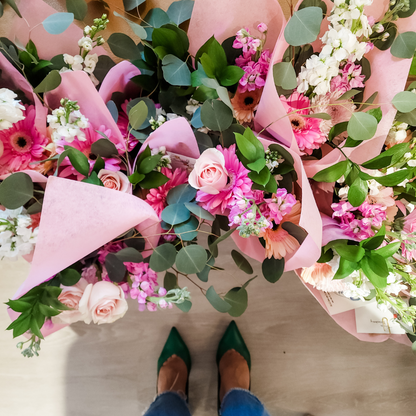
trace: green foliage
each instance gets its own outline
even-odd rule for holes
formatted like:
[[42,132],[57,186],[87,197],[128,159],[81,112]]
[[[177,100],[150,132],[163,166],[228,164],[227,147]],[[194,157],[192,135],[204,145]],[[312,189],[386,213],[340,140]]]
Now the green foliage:
[[321,0],[305,0],[299,5],[298,9],[300,10],[307,7],[320,7],[322,10],[323,15],[326,15],[327,11],[327,7],[325,2]]
[[412,59],[415,52],[416,46],[416,33],[412,31],[409,31],[404,33],[399,34],[392,44],[391,49],[391,53],[394,57],[405,59]]
[[22,18],[22,16],[16,4],[15,0],[3,0],[8,4],[9,4],[19,17]]
[[163,209],[161,216],[162,220],[169,224],[174,225],[180,224],[186,221],[190,218],[191,214],[189,210],[185,206],[183,203],[175,203],[170,205]]
[[64,147],[65,151],[61,154],[58,160],[58,164],[60,160],[64,160],[60,158],[64,155],[68,157],[70,161],[72,166],[80,173],[85,176],[89,176],[90,166],[88,160],[84,153],[73,147],[66,145]]
[[81,274],[76,270],[72,268],[68,268],[63,270],[55,276],[57,277],[55,278],[59,279],[60,284],[64,285],[65,286],[72,286],[76,284],[77,284],[81,277]]
[[144,101],[140,101],[132,107],[128,113],[128,116],[129,122],[132,128],[136,130],[140,129],[146,120],[148,115],[148,108],[145,102]]
[[193,188],[188,184],[183,184],[173,188],[169,191],[167,195],[166,200],[169,205],[171,204],[180,203],[187,203],[191,201],[195,198],[197,190]]
[[222,313],[225,313],[229,311],[232,307],[232,306],[218,295],[215,290],[213,286],[212,286],[207,290],[206,295],[206,297],[213,307],[218,311]]
[[171,267],[175,262],[177,252],[175,248],[172,244],[166,243],[155,248],[150,258],[149,267],[153,270],[157,272],[161,272],[165,271]]
[[118,155],[118,151],[115,145],[109,139],[103,138],[102,138],[93,143],[91,147],[91,151],[94,155],[99,156],[104,158],[108,158],[117,157]]
[[172,85],[183,86],[191,86],[191,73],[186,63],[175,56],[175,55],[169,54],[164,56],[162,60],[162,67],[164,78],[168,82]]
[[174,229],[175,234],[182,240],[185,241],[191,241],[197,237],[198,233],[199,222],[195,217],[191,216],[190,217],[190,218],[184,222],[181,223],[175,226]]
[[147,33],[147,39],[152,41],[152,36],[154,28],[159,28],[166,24],[170,23],[170,18],[166,12],[159,8],[154,8],[149,11],[145,17],[143,22],[141,24],[145,29]]
[[140,5],[146,1],[144,0],[123,0],[123,5],[125,10],[128,11],[132,10],[139,6]]
[[349,166],[349,161],[345,160],[337,163],[324,169],[320,171],[314,175],[313,179],[318,182],[325,182],[330,183],[334,182],[340,178],[346,171]]
[[352,206],[357,207],[361,205],[364,201],[367,196],[368,190],[368,185],[367,181],[363,180],[359,177],[358,176],[354,182],[353,182],[348,191],[348,201],[350,202]]
[[35,287],[22,296],[17,300],[9,300],[6,304],[13,310],[20,313],[19,317],[8,326],[7,330],[13,330],[13,336],[14,338],[30,331],[39,338],[44,339],[40,331],[44,323],[46,318],[58,315],[61,311],[70,309],[57,299],[62,289],[52,286],[48,286],[48,282]]
[[187,20],[189,20],[191,17],[194,5],[194,0],[182,0],[171,3],[167,11],[167,14],[173,23],[179,25]]
[[280,279],[284,272],[285,262],[284,258],[278,259],[272,257],[270,258],[264,258],[262,265],[262,271],[263,275],[268,282],[272,283],[276,283]]
[[248,304],[248,295],[246,289],[242,287],[235,287],[228,291],[224,297],[224,301],[231,305],[231,308],[227,311],[230,316],[235,317],[239,317],[244,313],[247,308]]
[[367,169],[380,169],[385,168],[396,163],[409,151],[410,147],[410,143],[400,143],[383,152],[379,155],[368,161],[362,164],[361,166]]
[[284,34],[285,39],[288,44],[294,46],[299,46],[314,42],[319,35],[321,23],[323,18],[321,7],[306,7],[306,8],[296,11],[290,19],[285,27]]
[[207,255],[208,259],[206,264],[204,268],[201,272],[196,273],[198,277],[201,281],[206,282],[208,281],[208,276],[213,267],[215,263],[215,258],[210,251],[207,250]]
[[32,180],[28,174],[22,172],[18,172],[12,174],[3,180],[0,186],[0,204],[9,209],[16,209],[22,206],[28,202],[33,198],[33,194],[34,188]]
[[108,39],[107,42],[110,48],[114,55],[120,58],[130,60],[130,61],[137,60],[141,58],[140,52],[134,41],[130,37],[123,33],[112,33]]
[[274,81],[275,85],[283,88],[284,89],[289,90],[293,89],[297,87],[297,83],[296,74],[292,63],[288,62],[278,62],[273,67],[273,73]]
[[202,272],[206,265],[208,259],[206,250],[202,247],[198,245],[190,245],[182,248],[178,253],[176,259],[176,266],[179,271],[186,274],[192,274]]
[[133,30],[134,34],[143,40],[145,40],[147,37],[147,33],[145,29],[140,25],[128,19],[115,11],[113,13],[114,15],[123,19],[127,22],[132,30]]
[[57,35],[63,33],[70,25],[74,19],[74,13],[55,13],[48,16],[42,23],[45,30],[49,33],[53,35]]
[[[384,26],[384,30],[385,31],[380,34],[375,32],[370,36],[370,40],[373,42],[374,46],[383,51],[388,50],[392,45],[396,37],[398,30],[396,24],[395,24],[391,22],[388,22],[383,25]],[[387,40],[383,41],[382,39],[385,34],[389,34]],[[374,39],[377,38],[377,40]]]
[[34,90],[35,93],[43,93],[51,91],[55,89],[60,85],[62,80],[59,71],[55,70],[54,70],[50,72],[49,72],[45,78],[43,80]]
[[88,9],[88,6],[85,0],[66,0],[66,7],[68,12],[73,13],[75,19],[78,20],[82,21],[85,17],[87,13]]
[[252,266],[251,266],[249,262],[242,254],[235,250],[231,250],[231,255],[235,263],[239,269],[248,274],[252,274],[253,272]]
[[409,91],[402,91],[404,92],[400,92],[394,96],[391,102],[395,107],[397,110],[403,113],[407,113],[412,111],[412,110],[416,109],[416,94],[413,93]]
[[348,121],[347,131],[350,137],[354,140],[369,140],[375,135],[377,128],[378,123],[376,118],[368,113],[360,112],[356,112],[352,114],[349,123]]
[[227,105],[220,101],[210,99],[205,101],[201,108],[201,119],[205,126],[212,130],[221,132],[227,129],[231,126],[233,119],[233,114],[231,109]]

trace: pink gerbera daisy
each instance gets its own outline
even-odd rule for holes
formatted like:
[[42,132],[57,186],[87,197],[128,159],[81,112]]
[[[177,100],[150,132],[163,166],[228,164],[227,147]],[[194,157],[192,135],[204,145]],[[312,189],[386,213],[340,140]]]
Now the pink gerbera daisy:
[[182,169],[176,169],[172,170],[167,168],[162,168],[161,173],[168,177],[170,180],[163,185],[157,188],[151,189],[150,190],[146,197],[147,203],[153,208],[157,215],[161,218],[161,214],[164,208],[167,206],[166,199],[168,192],[173,188],[179,185],[184,184],[188,182],[188,174],[186,170]]
[[252,198],[252,182],[248,175],[249,171],[245,168],[236,155],[236,145],[234,144],[228,148],[223,148],[217,145],[217,149],[223,154],[225,161],[225,168],[228,174],[228,181],[225,187],[217,194],[209,194],[199,190],[197,194],[196,200],[201,203],[200,205],[214,215],[220,212],[223,213],[227,208],[231,208],[235,203],[236,198],[234,196],[241,198],[243,197]]
[[0,131],[0,141],[3,146],[3,153],[0,158],[0,175],[19,171],[27,169],[34,169],[36,166],[29,163],[43,160],[45,148],[49,142],[48,138],[39,133],[35,126],[36,111],[34,106],[30,106],[26,108],[25,119],[14,123],[12,127]]
[[321,120],[313,118],[305,118],[301,115],[308,115],[311,111],[306,107],[310,107],[310,100],[302,94],[301,94],[296,91],[287,99],[282,95],[280,98],[288,114],[296,110],[301,110],[289,116],[295,138],[297,142],[299,149],[310,155],[314,149],[318,149],[326,140],[326,136],[321,132],[320,127]]
[[[69,143],[64,140],[57,141],[57,153],[59,154],[64,151],[64,146],[67,145],[75,148],[83,153],[87,156],[91,169],[91,171],[95,163],[97,156],[91,153],[91,147],[93,143],[104,137],[99,133],[90,125],[84,130],[86,139],[85,141],[75,140]],[[61,165],[64,169],[59,174],[60,177],[68,177],[72,175],[76,176],[77,180],[82,180],[85,176],[77,172],[70,162],[68,158],[65,158]],[[105,165],[104,169],[112,171],[120,171],[120,160],[117,158],[103,158]],[[98,131],[102,132],[115,144],[119,151],[119,153],[124,153],[124,149],[120,149],[121,145],[114,140],[112,140],[112,131],[103,125],[98,128]]]

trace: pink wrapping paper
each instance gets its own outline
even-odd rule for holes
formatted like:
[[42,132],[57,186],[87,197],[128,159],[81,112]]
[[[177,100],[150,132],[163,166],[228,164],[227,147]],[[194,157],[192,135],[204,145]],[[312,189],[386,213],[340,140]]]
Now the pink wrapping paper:
[[[286,258],[285,265],[285,271],[289,271],[301,267],[308,267],[314,264],[321,254],[322,226],[321,217],[318,209],[307,177],[300,158],[294,150],[288,149],[294,159],[294,166],[298,176],[298,184],[301,189],[301,198],[302,208],[299,226],[306,230],[308,235],[297,251],[290,257]],[[235,231],[232,236],[239,249],[247,255],[261,262],[265,259],[265,250],[259,241],[257,237],[244,238],[240,237]],[[273,141],[259,137],[266,149]]]
[[111,115],[105,103],[96,89],[94,85],[86,73],[82,71],[69,71],[61,74],[62,78],[61,84],[54,90],[45,94],[45,100],[52,109],[57,109],[60,105],[60,99],[65,98],[77,101],[80,108],[81,113],[88,118],[95,130],[99,129],[101,125],[105,125],[106,128],[111,129],[113,142],[121,144],[123,149],[125,146],[125,142],[121,134],[117,125]]
[[4,55],[0,53],[1,84],[0,88],[7,88],[14,91],[21,90],[30,101],[35,105],[36,113],[35,124],[37,129],[41,134],[46,135],[46,118],[47,110],[42,104],[37,96],[34,92],[30,84],[18,70],[6,59]]
[[[22,44],[26,45],[30,38],[35,44],[37,48],[40,59],[50,59],[57,55],[65,53],[72,55],[79,54],[78,40],[83,37],[83,30],[73,23],[61,35],[52,35],[47,32],[41,24],[48,16],[58,12],[41,0],[25,0],[19,2],[18,7],[24,19],[15,16],[9,38],[13,42],[17,40]],[[100,47],[94,48],[93,53],[100,55],[108,55],[104,48]]]
[[[118,236],[132,228],[143,223],[149,231],[149,226],[158,223],[159,219],[154,211],[146,202],[132,195],[102,187],[85,183],[51,176],[48,179],[45,194],[37,242],[29,275],[14,296],[14,300],[21,296],[32,288],[48,280],[56,274]],[[45,331],[45,336],[63,326],[56,326]],[[12,319],[16,318],[18,314],[9,309],[9,313]],[[153,239],[153,245],[158,241]]]
[[140,91],[139,87],[135,84],[130,82],[130,79],[135,76],[140,75],[140,70],[134,65],[127,61],[123,61],[111,68],[105,77],[102,83],[100,88],[99,93],[105,104],[110,100],[113,93],[116,92],[123,92],[127,89],[132,89],[136,91],[138,97]]
[[[344,312],[330,316],[336,323],[349,333],[354,336],[358,339],[362,341],[371,342],[383,342],[389,339],[391,339],[399,343],[410,346],[413,345],[405,334],[401,335],[395,334],[388,335],[382,334],[371,334],[357,333],[356,327],[355,314],[354,310]],[[321,305],[324,310],[328,313],[327,307],[322,299],[320,292],[316,289],[314,289],[311,285],[304,283],[302,279],[301,280],[302,282]],[[300,277],[301,269],[297,269],[299,270],[295,270],[296,274]]]
[[189,28],[188,34],[190,41],[190,54],[195,55],[199,48],[213,35],[221,43],[226,39],[236,34],[241,28],[246,27],[251,31],[256,28],[258,24],[262,22],[266,23],[269,29],[267,35],[266,48],[272,49],[285,23],[285,19],[280,5],[278,0],[242,0],[195,0],[195,3]]
[[[365,55],[371,64],[372,74],[366,85],[364,100],[368,98],[376,91],[380,92],[375,102],[380,103],[383,114],[383,118],[378,127],[375,137],[368,141],[364,142],[356,148],[346,148],[345,153],[357,163],[361,163],[378,155],[381,150],[396,113],[394,107],[389,103],[396,93],[404,90],[411,63],[411,59],[399,59],[392,56],[390,50],[382,51],[375,48],[371,52]],[[267,130],[274,138],[298,152],[298,147],[292,131],[288,117],[284,117],[286,112],[279,98],[275,88],[272,71],[269,72],[255,120],[257,129],[264,128],[273,123]],[[343,159],[340,151],[334,150],[318,161],[305,160],[304,165],[308,177],[312,177],[317,172]],[[387,10],[388,0],[376,0],[371,7],[366,8],[367,14],[375,16],[376,21],[380,19],[384,11]],[[273,53],[271,65],[281,61],[284,53],[288,46],[286,42],[282,31]],[[414,29],[416,22],[416,13],[409,18],[399,19],[396,23],[400,33]],[[327,29],[325,20],[321,27],[321,32],[318,39],[313,45],[315,51],[321,49],[321,38]],[[334,4],[329,0],[325,0],[329,12]]]

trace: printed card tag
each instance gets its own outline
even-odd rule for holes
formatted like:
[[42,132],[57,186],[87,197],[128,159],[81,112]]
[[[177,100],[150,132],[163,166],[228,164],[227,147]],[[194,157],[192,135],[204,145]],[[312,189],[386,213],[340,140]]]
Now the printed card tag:
[[171,159],[171,164],[174,169],[178,168],[188,170],[186,171],[191,172],[193,169],[196,161],[197,160],[192,158],[181,155],[171,152],[167,151],[166,153]]
[[359,300],[353,300],[335,292],[325,292],[321,291],[320,293],[322,298],[324,302],[327,307],[328,311],[331,316],[340,313],[359,308],[365,306],[370,302],[366,302]]
[[389,311],[382,311],[377,307],[377,303],[373,302],[374,303],[367,304],[363,307],[361,307],[355,311],[357,333],[382,334],[405,334],[404,330],[393,318],[393,313]]

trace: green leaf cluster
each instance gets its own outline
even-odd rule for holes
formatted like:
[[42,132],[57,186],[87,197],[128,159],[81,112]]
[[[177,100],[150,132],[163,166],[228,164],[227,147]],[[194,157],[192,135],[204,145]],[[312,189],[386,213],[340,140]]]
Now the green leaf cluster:
[[49,285],[47,282],[33,288],[17,300],[10,300],[6,303],[13,311],[20,313],[19,317],[8,326],[7,330],[13,330],[13,338],[17,337],[29,331],[42,340],[43,336],[40,330],[44,324],[46,319],[50,318],[57,315],[63,311],[70,309],[57,299],[62,290],[58,287]]

